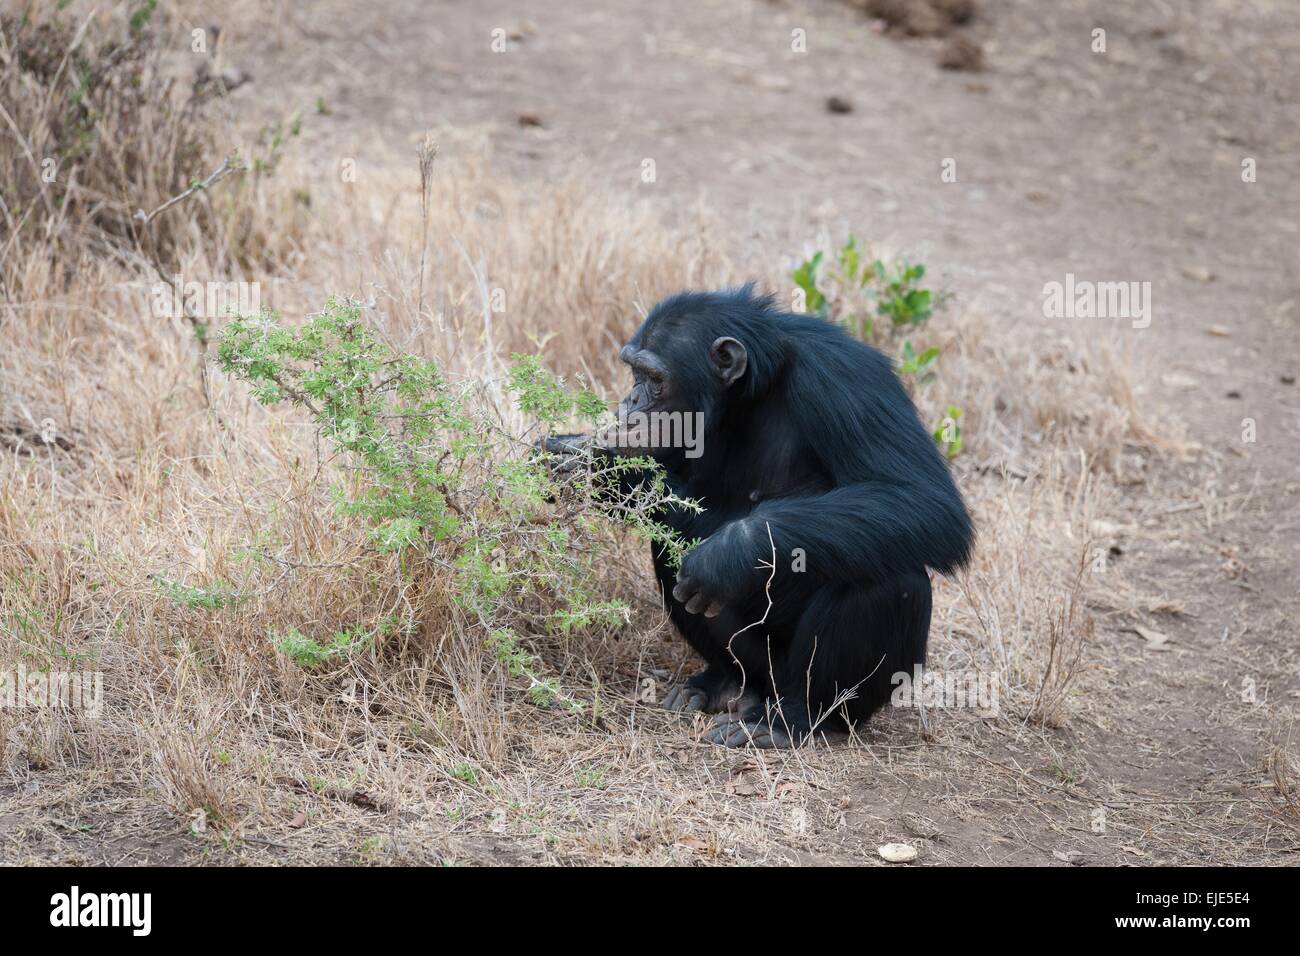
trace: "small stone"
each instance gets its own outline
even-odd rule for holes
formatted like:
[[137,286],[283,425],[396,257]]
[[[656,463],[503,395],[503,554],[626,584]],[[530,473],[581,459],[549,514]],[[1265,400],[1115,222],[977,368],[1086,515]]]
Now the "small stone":
[[899,843],[889,843],[879,847],[878,852],[883,859],[892,863],[906,863],[914,861],[917,857],[917,850],[911,845]]
[[956,35],[947,42],[939,54],[938,65],[943,69],[956,71],[979,72],[984,69],[984,53],[980,44],[966,36]]

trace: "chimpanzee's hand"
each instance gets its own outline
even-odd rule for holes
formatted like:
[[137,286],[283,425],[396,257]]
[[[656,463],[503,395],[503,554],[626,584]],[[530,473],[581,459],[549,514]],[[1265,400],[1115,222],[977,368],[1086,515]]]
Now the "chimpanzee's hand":
[[738,604],[753,594],[762,584],[769,572],[758,564],[769,557],[770,550],[765,532],[761,535],[752,520],[738,520],[725,525],[686,555],[678,572],[672,597],[682,602],[689,613],[701,613],[710,618],[717,616],[724,607]]
[[570,434],[545,437],[534,444],[536,451],[550,456],[548,463],[551,474],[557,478],[565,478],[583,469],[590,456],[593,445],[593,436],[581,434]]

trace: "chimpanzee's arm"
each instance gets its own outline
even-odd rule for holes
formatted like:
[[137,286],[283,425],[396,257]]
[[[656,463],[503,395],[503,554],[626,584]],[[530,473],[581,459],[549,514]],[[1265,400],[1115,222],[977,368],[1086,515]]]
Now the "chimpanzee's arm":
[[761,504],[748,517],[727,524],[690,553],[682,564],[674,594],[693,612],[706,611],[744,599],[761,587],[771,574],[770,563],[775,549],[776,565],[774,583],[778,588],[788,575],[807,574],[823,580],[870,583],[929,568],[949,573],[965,562],[971,548],[972,532],[969,518],[957,494],[950,487],[866,482],[838,488],[816,496],[777,499]]

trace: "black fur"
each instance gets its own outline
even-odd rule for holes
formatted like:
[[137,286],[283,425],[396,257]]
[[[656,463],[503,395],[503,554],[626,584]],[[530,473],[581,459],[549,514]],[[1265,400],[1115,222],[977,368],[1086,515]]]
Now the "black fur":
[[[724,705],[740,686],[755,694],[709,736],[719,743],[799,744],[822,718],[864,718],[890,698],[892,676],[924,661],[931,611],[930,569],[950,574],[967,561],[974,540],[971,522],[945,463],[886,357],[827,321],[784,312],[748,287],[720,293],[681,293],[658,303],[623,352],[650,352],[668,368],[669,406],[704,412],[702,456],[690,459],[679,449],[656,450],[673,490],[705,505],[701,515],[675,509],[663,519],[686,539],[703,539],[676,571],[656,552],[655,567],[672,621],[707,665],[674,700],[683,709]],[[741,342],[748,363],[742,375],[727,386],[709,360],[711,344],[725,336]],[[806,570],[795,571],[797,548],[805,555]]]

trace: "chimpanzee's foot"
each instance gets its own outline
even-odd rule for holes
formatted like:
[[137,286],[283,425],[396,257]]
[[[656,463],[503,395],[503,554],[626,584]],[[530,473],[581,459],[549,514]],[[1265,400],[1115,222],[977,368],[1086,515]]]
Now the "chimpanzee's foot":
[[740,710],[756,703],[756,697],[747,693],[742,695],[740,682],[720,668],[710,667],[669,690],[661,705],[666,709],[681,713],[701,712],[712,713],[725,710]]
[[762,749],[782,749],[800,746],[811,736],[812,728],[807,720],[783,715],[776,709],[760,705],[743,711],[733,711],[717,716],[703,739],[708,742],[732,748],[744,747],[750,745]]
[[688,682],[673,686],[667,693],[662,701],[662,705],[665,709],[680,713],[687,713],[705,711],[710,695],[705,690],[693,686]]
[[795,745],[789,733],[782,727],[773,726],[766,718],[759,721],[747,721],[733,713],[719,715],[703,738],[704,741],[732,748],[744,747],[750,745],[762,749],[782,749],[791,748]]

